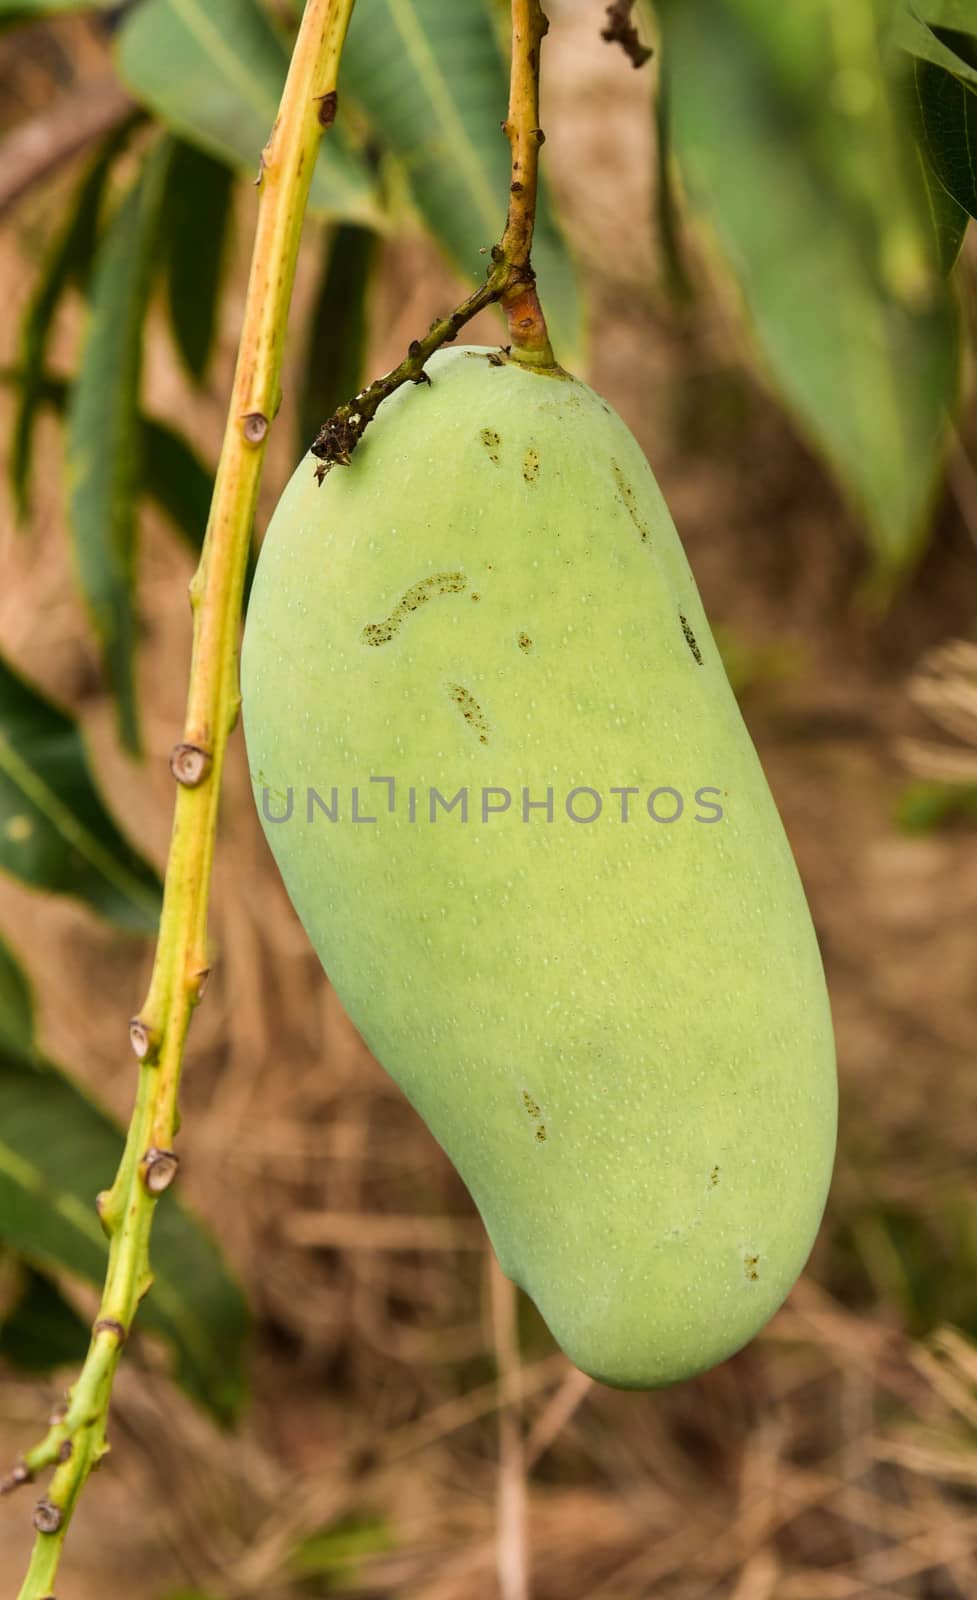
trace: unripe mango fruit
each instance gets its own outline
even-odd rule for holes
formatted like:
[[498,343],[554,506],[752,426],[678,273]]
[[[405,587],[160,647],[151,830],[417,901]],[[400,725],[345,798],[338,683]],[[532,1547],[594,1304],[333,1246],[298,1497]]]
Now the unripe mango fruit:
[[637,441],[596,393],[565,373],[533,371],[483,349],[461,348],[432,358],[429,387],[405,386],[385,402],[348,466],[334,466],[320,488],[311,455],[295,471],[268,529],[252,590],[242,657],[243,714],[252,778],[268,839],[293,903],[349,1016],[447,1151],[474,1197],[504,1271],[530,1294],[562,1348],[584,1371],[619,1387],[658,1387],[711,1367],[745,1344],[781,1304],[808,1256],[825,1203],[836,1137],[836,1079],[828,1002],[812,923],[782,826],[726,677],[671,518]]

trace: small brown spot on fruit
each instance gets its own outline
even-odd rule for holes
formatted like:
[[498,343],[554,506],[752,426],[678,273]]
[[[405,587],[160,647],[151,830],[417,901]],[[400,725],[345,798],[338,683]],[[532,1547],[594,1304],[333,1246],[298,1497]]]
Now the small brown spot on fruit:
[[647,543],[651,537],[649,527],[640,514],[636,495],[633,488],[617,462],[612,460],[611,467],[617,488],[618,496],[624,505],[642,541]]
[[540,1116],[540,1109],[538,1104],[528,1091],[523,1091],[522,1098],[527,1112],[531,1117],[536,1118]]
[[744,1255],[744,1269],[747,1279],[752,1282],[758,1281],[759,1277],[759,1255],[755,1253],[748,1253]]
[[709,1178],[709,1187],[714,1188],[718,1186],[720,1181],[720,1166],[714,1165],[711,1170]]
[[494,430],[487,428],[483,428],[480,433],[480,439],[488,454],[491,461],[496,465],[500,463],[501,457],[501,440],[499,434]]
[[523,464],[523,478],[527,485],[534,484],[538,476],[540,468],[540,456],[535,447],[529,447],[525,454]]
[[478,736],[479,743],[488,744],[489,725],[488,720],[480,704],[467,688],[458,684],[448,684],[449,695],[474,733]]
[[463,591],[468,583],[463,572],[443,572],[436,573],[414,585],[406,591],[388,616],[382,622],[367,624],[360,636],[363,643],[376,647],[387,643],[395,637],[407,617],[435,596]]
[[547,1134],[545,1125],[541,1124],[536,1130],[535,1135],[537,1142],[546,1142]]
[[533,648],[533,641],[527,633],[523,632],[518,635],[517,641],[519,649],[524,653],[528,653]]
[[696,662],[700,666],[704,664],[702,655],[692,629],[684,615],[680,613],[679,619],[686,642]]

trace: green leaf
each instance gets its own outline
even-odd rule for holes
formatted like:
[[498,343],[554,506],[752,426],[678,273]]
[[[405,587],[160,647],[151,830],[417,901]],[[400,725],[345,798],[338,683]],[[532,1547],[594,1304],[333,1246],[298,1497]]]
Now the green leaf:
[[157,929],[162,887],[155,871],[130,845],[112,819],[93,780],[81,733],[74,719],[42,695],[0,658],[0,867],[31,887],[74,896],[120,927],[148,935]]
[[977,167],[973,153],[977,137],[977,7],[975,0],[920,0],[916,6],[906,5],[899,15],[895,35],[912,59],[915,130],[921,153],[942,264],[948,271],[957,258],[969,215],[977,215]]
[[315,1578],[324,1579],[326,1588],[346,1588],[370,1560],[394,1550],[397,1544],[394,1526],[384,1517],[352,1514],[341,1519],[330,1527],[309,1535],[294,1547],[289,1556],[289,1568],[300,1581]]
[[204,379],[214,344],[224,259],[231,216],[233,174],[229,166],[184,140],[176,141],[168,171],[164,211],[164,233],[169,311],[177,346],[191,377],[199,384]]
[[[957,400],[958,352],[954,304],[936,269],[921,195],[906,151],[896,142],[887,88],[878,67],[873,14],[848,0],[840,10],[833,0],[772,11],[757,0],[665,0],[660,8],[671,73],[673,142],[693,205],[709,219],[737,279],[769,376],[870,527],[878,583],[888,587],[920,549],[941,468],[948,418]],[[828,77],[818,51],[837,48]],[[803,39],[804,49],[788,49],[792,39]],[[792,88],[784,89],[787,57]]]
[[0,1358],[25,1371],[44,1373],[68,1364],[77,1365],[83,1360],[89,1343],[90,1331],[74,1309],[49,1279],[29,1268],[24,1268],[20,1294],[0,1325]]
[[[505,222],[510,177],[508,144],[499,127],[507,106],[507,77],[488,11],[480,0],[358,0],[343,53],[342,84],[366,112],[369,121],[403,164],[417,208],[441,246],[469,283],[485,278],[488,249],[499,240]],[[574,269],[545,192],[541,187],[533,255],[542,300],[557,358],[569,367],[580,365],[583,340],[581,308]]]
[[368,230],[347,224],[336,229],[326,243],[326,258],[305,343],[307,352],[301,392],[298,445],[302,453],[306,452],[320,427],[336,408],[357,393],[363,381],[367,332],[367,294],[376,236]]
[[[202,548],[213,494],[214,476],[183,435],[159,419],[141,415],[139,419],[142,469],[140,492],[156,503],[193,551],[199,553]],[[46,373],[39,376],[37,386],[39,400],[63,416],[67,407],[70,387],[66,379]],[[16,370],[0,369],[0,382],[19,385],[23,376]],[[255,560],[253,549],[249,555],[246,592],[250,589]]]
[[[966,42],[967,36],[977,36],[977,7],[974,0],[902,0],[893,19],[893,36],[900,46],[911,54],[940,66],[977,85],[977,65]],[[959,43],[950,36],[955,34],[962,36]]]
[[[0,1051],[0,1239],[43,1271],[68,1270],[93,1285],[102,1285],[109,1248],[93,1207],[96,1194],[110,1186],[123,1149],[123,1133],[100,1107],[53,1065],[28,1061]],[[248,1317],[243,1297],[209,1234],[178,1204],[166,1202],[157,1209],[152,1246],[153,1289],[140,1305],[137,1325],[163,1336],[172,1348],[176,1378],[189,1394],[224,1423],[233,1419],[244,1395],[243,1349]]]
[[0,939],[0,1051],[9,1051],[28,1058],[34,1050],[33,1000],[29,980],[6,942]]
[[137,625],[134,595],[136,547],[136,500],[141,472],[138,404],[143,352],[143,326],[155,271],[165,176],[172,146],[165,139],[152,149],[137,181],[121,203],[100,244],[93,272],[90,315],[80,368],[69,395],[67,454],[70,517],[77,571],[116,700],[120,739],[133,754],[140,750],[134,662]]
[[78,188],[66,224],[55,239],[42,267],[20,330],[21,382],[10,456],[10,478],[20,517],[27,515],[34,423],[42,399],[47,349],[54,317],[62,298],[71,281],[84,281],[95,253],[98,220],[105,186],[112,165],[133,127],[131,120],[108,136]]
[[[118,69],[130,89],[174,131],[223,162],[254,177],[277,112],[289,60],[283,42],[255,0],[146,0],[126,17],[118,40]],[[372,174],[338,125],[322,143],[309,197],[311,207],[335,216],[374,225],[381,223]]]
[[924,175],[942,270],[948,273],[957,262],[969,215],[977,215],[977,176],[970,155],[972,141],[977,140],[977,97],[962,81],[925,60],[913,61],[913,84],[916,98],[915,119]]
[[214,483],[213,475],[183,436],[158,420],[143,417],[144,489],[166,515],[175,528],[195,552],[201,549],[209,515]]

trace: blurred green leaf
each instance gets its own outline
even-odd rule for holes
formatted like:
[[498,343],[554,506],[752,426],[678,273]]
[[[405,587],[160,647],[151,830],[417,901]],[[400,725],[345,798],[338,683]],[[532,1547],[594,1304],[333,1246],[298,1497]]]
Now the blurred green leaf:
[[[773,382],[868,524],[874,544],[877,583],[888,585],[919,551],[940,474],[948,420],[957,400],[958,358],[955,307],[939,276],[908,155],[886,143],[894,136],[890,106],[876,56],[872,9],[848,0],[841,12],[834,1],[759,13],[756,0],[664,0],[660,8],[672,82],[674,143],[692,201],[712,224],[737,280]],[[806,41],[819,17],[831,45],[835,22],[844,34],[833,78],[826,80],[817,53],[794,55],[785,45],[803,20]],[[871,204],[866,150],[886,151]],[[856,139],[861,128],[862,149],[835,164],[832,156]],[[802,96],[795,85],[807,71],[814,75]],[[793,76],[789,92],[784,88],[787,58]],[[873,132],[875,115],[886,125]]]
[[[507,104],[507,77],[489,14],[482,0],[357,0],[343,56],[343,86],[365,111],[370,122],[403,164],[417,207],[430,230],[469,284],[485,279],[489,248],[500,239],[505,220],[510,177],[508,144],[499,127]],[[541,190],[533,252],[543,306],[558,359],[571,368],[581,364],[583,339],[582,316],[575,271],[543,186]]]
[[118,0],[0,0],[0,18],[10,16],[17,20],[26,20],[32,17],[84,10],[106,10],[118,4]]
[[108,136],[77,189],[66,223],[56,237],[42,267],[20,329],[20,387],[10,455],[10,477],[18,512],[22,518],[27,515],[34,421],[42,401],[47,347],[55,314],[70,281],[82,282],[87,275],[96,248],[98,220],[105,186],[113,162],[133,128],[131,120]]
[[181,434],[155,419],[143,418],[144,490],[167,516],[175,528],[196,552],[201,549],[209,515],[214,481],[212,473]]
[[387,1518],[367,1515],[349,1515],[328,1528],[308,1536],[293,1548],[289,1560],[290,1569],[298,1579],[324,1579],[326,1588],[345,1587],[355,1576],[359,1568],[372,1558],[387,1553],[396,1548],[395,1530]]
[[0,1051],[10,1051],[21,1056],[30,1057],[34,1048],[33,1002],[29,980],[8,945],[0,938]]
[[[255,0],[146,0],[126,18],[118,38],[119,73],[130,89],[180,135],[222,161],[254,178],[258,173],[260,157],[275,120],[289,59],[283,42]],[[377,226],[380,220],[372,174],[338,125],[322,143],[310,194],[310,206],[337,217]]]
[[184,140],[177,140],[167,174],[163,230],[170,318],[178,349],[192,378],[199,384],[204,379],[214,343],[221,288],[222,268],[228,239],[234,179],[232,170],[224,163]]
[[[142,477],[139,491],[154,501],[193,550],[199,552],[202,547],[213,491],[214,475],[183,435],[159,419],[140,415]],[[38,399],[63,416],[67,406],[70,386],[66,379],[47,373],[37,379]],[[0,381],[19,386],[23,379],[18,371],[0,368]]]
[[[103,1281],[109,1246],[93,1208],[96,1195],[111,1184],[123,1150],[124,1135],[109,1116],[56,1066],[7,1047],[0,1040],[0,1240],[41,1271],[66,1270],[99,1287]],[[167,1201],[157,1209],[152,1249],[153,1289],[139,1307],[138,1325],[164,1337],[172,1349],[176,1380],[221,1422],[232,1421],[244,1397],[243,1354],[248,1325],[247,1306],[212,1237],[179,1203]]]
[[367,294],[376,238],[371,231],[346,224],[335,229],[325,243],[325,261],[305,343],[307,352],[303,374],[299,416],[299,447],[302,454],[308,450],[320,427],[336,408],[357,393],[363,381],[367,332]]
[[896,824],[906,833],[924,835],[935,832],[959,817],[977,818],[977,786],[922,780],[917,780],[905,786],[898,798],[896,809]]
[[0,658],[0,867],[31,887],[74,896],[120,927],[144,934],[155,933],[161,902],[161,884],[155,871],[130,845],[111,818],[94,783],[80,730],[72,718],[42,695]]
[[71,531],[79,581],[101,648],[117,709],[120,739],[132,754],[140,751],[135,671],[137,620],[135,607],[136,503],[141,471],[138,407],[143,353],[143,329],[157,260],[165,176],[172,149],[165,138],[150,151],[138,178],[105,231],[94,265],[89,321],[79,370],[68,396],[67,461]]
[[90,1340],[90,1330],[50,1280],[30,1268],[24,1268],[20,1294],[0,1324],[0,1358],[25,1371],[44,1373],[63,1365],[78,1364],[84,1357]]

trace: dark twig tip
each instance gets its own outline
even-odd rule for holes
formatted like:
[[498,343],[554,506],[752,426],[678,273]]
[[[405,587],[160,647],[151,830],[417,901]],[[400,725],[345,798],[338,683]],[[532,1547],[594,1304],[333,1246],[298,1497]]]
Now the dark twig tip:
[[607,42],[619,44],[636,69],[645,64],[654,54],[651,48],[642,44],[631,15],[636,0],[613,0],[606,8],[607,23],[601,32],[601,38]]
[[33,1475],[25,1462],[18,1462],[9,1473],[0,1480],[0,1496],[7,1495],[33,1479]]

